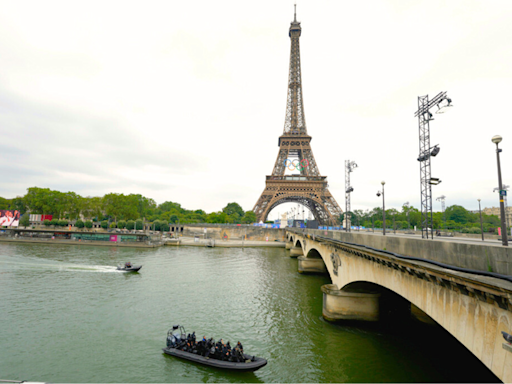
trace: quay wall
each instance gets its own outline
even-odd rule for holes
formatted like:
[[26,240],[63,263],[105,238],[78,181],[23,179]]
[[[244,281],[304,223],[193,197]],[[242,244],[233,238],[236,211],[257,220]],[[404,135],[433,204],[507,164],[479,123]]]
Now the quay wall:
[[252,226],[222,225],[209,224],[195,225],[189,225],[185,224],[183,229],[182,236],[187,237],[193,237],[206,238],[218,240],[241,240],[245,238],[245,240],[262,241],[267,241],[272,242],[276,241],[283,242],[286,240],[285,233],[285,229],[267,228]]
[[67,245],[92,246],[122,247],[131,248],[155,248],[163,245],[163,242],[121,242],[99,241],[82,240],[78,241],[77,240],[61,239],[48,239],[26,238],[17,238],[1,236],[0,238],[0,242],[11,243],[22,243],[54,245],[56,244]]
[[478,243],[468,243],[452,241],[438,241],[430,239],[400,237],[396,236],[378,236],[366,234],[362,232],[350,232],[318,230],[307,230],[306,233],[323,236],[351,243],[359,244],[404,255],[435,261],[449,265],[481,271],[492,272],[512,276],[512,247],[504,247],[500,244]]

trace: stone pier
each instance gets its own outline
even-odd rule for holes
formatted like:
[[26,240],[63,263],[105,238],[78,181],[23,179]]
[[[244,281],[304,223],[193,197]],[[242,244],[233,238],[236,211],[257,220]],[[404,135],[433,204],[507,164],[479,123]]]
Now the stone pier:
[[303,255],[303,251],[301,247],[292,247],[290,250],[290,257],[296,257],[301,256]]
[[375,322],[379,320],[379,300],[380,294],[376,293],[345,292],[338,289],[337,285],[333,284],[328,284],[321,287],[323,294],[323,307],[322,314],[325,319],[329,321],[344,320],[354,320]]
[[327,273],[327,270],[325,264],[321,258],[314,258],[302,256],[298,256],[298,273]]

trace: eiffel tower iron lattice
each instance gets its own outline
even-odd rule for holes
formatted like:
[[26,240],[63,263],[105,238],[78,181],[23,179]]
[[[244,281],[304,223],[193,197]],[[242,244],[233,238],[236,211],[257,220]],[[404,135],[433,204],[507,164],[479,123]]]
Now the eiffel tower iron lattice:
[[[271,210],[281,204],[289,202],[300,203],[310,210],[320,225],[335,225],[343,212],[329,191],[327,177],[321,175],[312,152],[311,143],[312,137],[307,134],[304,110],[301,74],[299,38],[301,34],[300,22],[296,21],[296,11],[289,30],[289,36],[291,40],[291,47],[287,102],[284,130],[278,141],[279,150],[272,174],[266,177],[266,185],[264,190],[253,209],[258,221],[265,221]],[[290,169],[292,164],[301,173],[289,175],[285,175],[286,168]]]

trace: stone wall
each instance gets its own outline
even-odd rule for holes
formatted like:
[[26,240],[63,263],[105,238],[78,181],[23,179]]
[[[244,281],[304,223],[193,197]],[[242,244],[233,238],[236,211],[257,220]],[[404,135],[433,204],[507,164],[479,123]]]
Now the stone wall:
[[[188,237],[211,238],[219,240],[243,240],[245,235],[245,240],[264,241],[276,241],[285,242],[285,230],[283,229],[264,228],[260,227],[252,226],[222,225],[189,226],[184,225],[183,236]],[[206,227],[206,237],[204,231]]]

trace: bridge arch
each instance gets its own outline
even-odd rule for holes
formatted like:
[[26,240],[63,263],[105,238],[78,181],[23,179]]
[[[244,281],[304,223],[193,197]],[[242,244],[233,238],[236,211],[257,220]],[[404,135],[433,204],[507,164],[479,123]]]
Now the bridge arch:
[[[306,257],[310,258],[321,259],[323,260],[321,253],[316,249],[314,248],[310,248],[306,255]],[[325,261],[324,262],[325,264]]]

